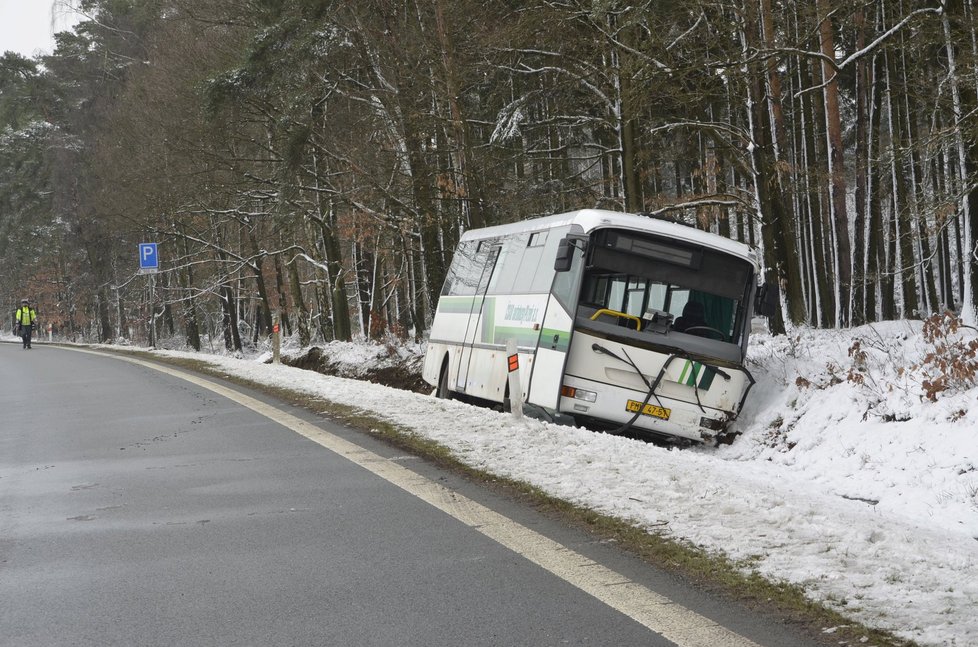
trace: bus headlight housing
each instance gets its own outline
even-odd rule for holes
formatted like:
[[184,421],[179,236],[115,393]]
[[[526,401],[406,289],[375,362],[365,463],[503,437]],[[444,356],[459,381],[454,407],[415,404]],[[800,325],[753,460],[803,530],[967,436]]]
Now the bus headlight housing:
[[587,402],[592,403],[596,402],[597,394],[596,392],[588,391],[565,385],[561,386],[561,394],[562,396]]
[[701,417],[700,422],[700,427],[703,428],[715,431],[722,431],[725,429],[727,421],[720,419],[716,419],[708,417]]

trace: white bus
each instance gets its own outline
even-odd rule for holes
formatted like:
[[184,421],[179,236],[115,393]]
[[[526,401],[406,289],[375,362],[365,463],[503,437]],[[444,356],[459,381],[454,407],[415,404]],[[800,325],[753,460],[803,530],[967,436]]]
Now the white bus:
[[760,267],[756,253],[746,245],[690,227],[644,216],[597,210],[583,210],[463,233],[441,292],[428,343],[422,375],[440,397],[463,397],[510,406],[507,344],[515,342],[520,373],[520,398],[528,413],[549,419],[617,433],[668,438],[683,443],[727,442],[733,439],[729,424],[737,417],[754,382],[744,363],[754,306],[768,314],[779,305],[777,289],[759,285]]

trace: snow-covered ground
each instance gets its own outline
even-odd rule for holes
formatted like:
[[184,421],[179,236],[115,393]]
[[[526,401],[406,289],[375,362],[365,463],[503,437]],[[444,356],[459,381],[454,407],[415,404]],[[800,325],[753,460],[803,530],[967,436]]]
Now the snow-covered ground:
[[[925,340],[920,322],[891,322],[844,331],[798,330],[785,337],[754,336],[748,366],[758,381],[737,424],[743,434],[730,446],[673,450],[641,442],[512,416],[370,383],[265,363],[267,355],[246,359],[194,354],[233,375],[304,392],[361,409],[450,448],[460,461],[492,473],[530,483],[555,496],[722,554],[772,579],[802,585],[810,596],[854,619],[926,645],[978,646],[978,388],[948,388],[927,399],[923,382],[936,378],[935,366],[961,345],[929,358],[936,345]],[[333,344],[324,349],[330,356],[363,368],[390,358],[383,345]],[[975,331],[964,329],[948,339],[965,343],[975,338]],[[960,357],[965,387],[973,358]],[[188,356],[183,352],[158,351],[166,355]]]

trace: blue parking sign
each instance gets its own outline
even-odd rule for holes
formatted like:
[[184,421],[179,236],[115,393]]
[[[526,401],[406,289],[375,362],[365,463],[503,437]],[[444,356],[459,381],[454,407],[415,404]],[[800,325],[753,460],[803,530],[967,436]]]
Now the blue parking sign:
[[139,252],[140,273],[153,273],[158,272],[159,264],[159,260],[157,250],[157,243],[140,243],[138,247]]

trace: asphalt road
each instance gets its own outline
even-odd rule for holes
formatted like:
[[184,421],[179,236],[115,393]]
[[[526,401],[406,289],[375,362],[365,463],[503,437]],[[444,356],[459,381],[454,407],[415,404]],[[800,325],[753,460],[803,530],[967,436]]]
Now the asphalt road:
[[[644,645],[800,647],[813,644],[774,621],[697,592],[601,542],[358,432],[235,386],[240,402],[172,374],[112,357],[37,344],[28,352],[13,344],[0,344],[4,388],[0,392],[0,646],[308,645],[313,646]],[[277,421],[243,401],[256,402],[285,417]],[[457,509],[502,521],[467,521]],[[432,504],[422,493],[435,491],[451,505]],[[663,603],[645,604],[647,594]],[[567,554],[578,562],[561,565]]]

